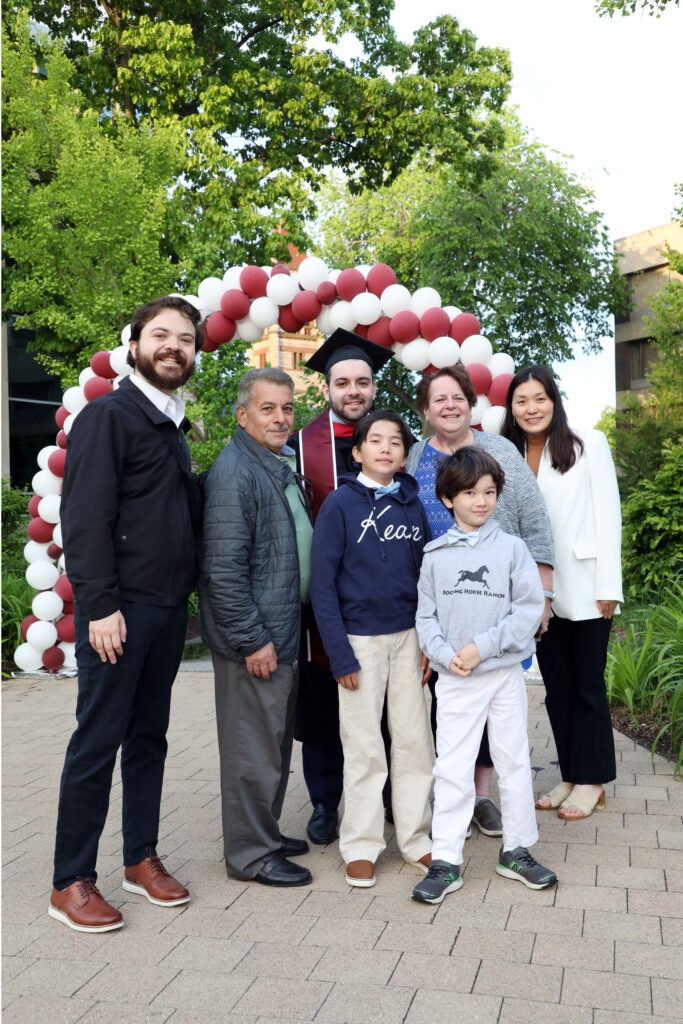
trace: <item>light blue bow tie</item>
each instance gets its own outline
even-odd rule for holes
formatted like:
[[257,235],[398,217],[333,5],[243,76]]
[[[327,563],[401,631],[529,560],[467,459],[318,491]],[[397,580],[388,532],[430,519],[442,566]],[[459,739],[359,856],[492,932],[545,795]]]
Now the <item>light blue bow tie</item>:
[[400,487],[400,482],[394,480],[390,485],[378,487],[375,491],[375,497],[378,498],[384,495],[399,493]]

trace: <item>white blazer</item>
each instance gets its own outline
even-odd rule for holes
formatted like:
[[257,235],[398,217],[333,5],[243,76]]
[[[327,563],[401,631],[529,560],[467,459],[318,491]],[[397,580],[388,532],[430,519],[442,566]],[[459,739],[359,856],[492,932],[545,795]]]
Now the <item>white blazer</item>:
[[555,551],[553,611],[560,617],[575,621],[600,617],[596,600],[623,600],[621,568],[621,508],[615,470],[607,440],[602,432],[595,430],[577,431],[585,446],[584,452],[564,475],[553,469],[547,443],[542,455],[537,478],[548,512]]

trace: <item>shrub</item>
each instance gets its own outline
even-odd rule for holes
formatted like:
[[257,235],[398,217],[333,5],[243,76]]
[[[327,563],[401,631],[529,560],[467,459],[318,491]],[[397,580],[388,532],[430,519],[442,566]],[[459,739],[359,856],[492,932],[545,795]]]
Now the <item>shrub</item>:
[[22,491],[11,487],[9,481],[3,479],[2,486],[2,661],[11,663],[14,651],[21,640],[20,628],[23,618],[30,613],[32,599],[34,592],[25,579],[26,563],[22,552],[28,540],[26,528],[30,515],[27,510],[28,496]]

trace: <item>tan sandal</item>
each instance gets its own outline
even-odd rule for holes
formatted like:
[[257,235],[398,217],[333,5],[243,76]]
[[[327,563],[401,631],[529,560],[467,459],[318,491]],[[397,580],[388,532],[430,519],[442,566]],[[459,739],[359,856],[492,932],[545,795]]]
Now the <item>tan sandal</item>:
[[558,817],[563,820],[570,821],[581,820],[590,817],[594,810],[604,810],[606,801],[604,789],[600,786],[600,793],[594,798],[589,795],[575,794],[578,787],[574,787],[570,796],[562,804],[558,812]]
[[572,783],[565,782],[561,782],[548,793],[539,797],[535,804],[536,810],[551,810],[559,808],[562,803],[566,800],[574,788]]

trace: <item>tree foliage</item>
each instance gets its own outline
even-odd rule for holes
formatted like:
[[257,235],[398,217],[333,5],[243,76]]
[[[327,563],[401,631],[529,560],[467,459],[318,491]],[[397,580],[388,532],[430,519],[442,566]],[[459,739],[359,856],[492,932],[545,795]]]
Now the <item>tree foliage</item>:
[[595,9],[599,15],[612,17],[616,14],[628,16],[638,12],[643,12],[656,17],[661,16],[665,9],[672,4],[679,5],[679,0],[596,0]]
[[324,254],[336,265],[384,261],[394,268],[400,280],[412,288],[427,285],[437,288],[443,301],[476,314],[493,345],[510,353],[518,364],[533,361],[548,363],[572,357],[572,345],[578,340],[586,351],[598,350],[601,337],[610,332],[610,312],[621,302],[622,290],[613,249],[601,214],[594,207],[594,195],[568,168],[563,160],[530,141],[518,124],[509,125],[507,143],[488,179],[475,185],[462,182],[452,168],[417,159],[391,186],[353,198],[338,177],[326,190],[319,228]]

